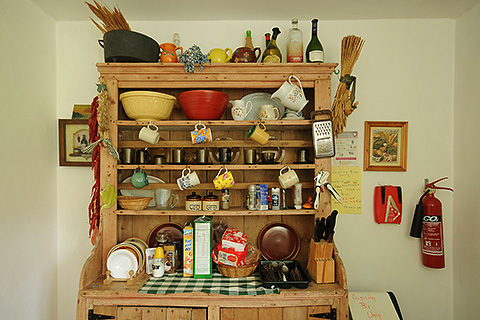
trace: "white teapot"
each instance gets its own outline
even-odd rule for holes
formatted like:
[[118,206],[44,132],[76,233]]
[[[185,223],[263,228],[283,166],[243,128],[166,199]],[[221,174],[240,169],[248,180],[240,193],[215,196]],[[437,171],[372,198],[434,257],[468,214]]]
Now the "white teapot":
[[234,120],[245,120],[248,114],[249,114],[253,107],[253,103],[250,101],[245,102],[244,100],[231,100],[230,103],[232,104],[231,113]]

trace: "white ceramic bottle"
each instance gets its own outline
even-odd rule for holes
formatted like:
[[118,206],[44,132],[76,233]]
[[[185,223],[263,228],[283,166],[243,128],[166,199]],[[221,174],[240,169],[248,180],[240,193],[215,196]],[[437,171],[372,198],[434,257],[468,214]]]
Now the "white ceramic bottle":
[[164,252],[162,247],[157,247],[155,251],[154,258],[152,264],[152,276],[156,278],[158,278],[163,277],[163,276],[165,272],[165,267]]

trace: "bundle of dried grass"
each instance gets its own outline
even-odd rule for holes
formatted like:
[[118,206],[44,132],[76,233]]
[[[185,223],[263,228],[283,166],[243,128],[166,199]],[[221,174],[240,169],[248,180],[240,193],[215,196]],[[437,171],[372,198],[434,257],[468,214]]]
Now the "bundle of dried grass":
[[106,6],[102,6],[94,0],[93,1],[95,5],[85,2],[92,12],[102,21],[102,25],[101,25],[91,18],[90,18],[93,23],[104,33],[113,30],[131,30],[129,25],[121,12],[118,8],[114,7],[113,11]]
[[335,136],[337,136],[342,133],[346,125],[347,118],[354,110],[357,106],[359,102],[355,102],[355,77],[351,75],[355,64],[358,59],[364,44],[364,40],[359,37],[352,35],[343,37],[342,41],[341,60],[341,68],[340,81],[332,107],[333,120]]

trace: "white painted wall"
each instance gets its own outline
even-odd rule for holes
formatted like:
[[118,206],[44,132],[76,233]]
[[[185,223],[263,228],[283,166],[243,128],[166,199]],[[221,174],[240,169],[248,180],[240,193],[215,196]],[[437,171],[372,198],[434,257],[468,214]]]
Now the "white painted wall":
[[477,59],[480,55],[480,43],[478,39],[478,32],[480,28],[480,5],[477,5],[474,9],[457,19],[456,26],[455,88],[454,127],[454,162],[455,186],[453,235],[455,239],[454,244],[454,258],[455,264],[453,280],[454,284],[454,311],[455,319],[472,319],[477,318],[478,314],[472,306],[476,306],[480,284],[480,275],[478,271],[480,263],[480,233],[478,229],[480,222],[480,203],[475,183],[480,179],[480,173],[477,160],[480,156],[480,151],[478,147],[478,139],[471,135],[478,129],[478,120],[480,116],[479,102],[477,97],[479,82],[480,64]]
[[[417,320],[432,319],[453,319],[453,290],[452,217],[453,195],[447,192],[439,192],[445,216],[446,269],[432,270],[422,267],[419,241],[409,237],[410,224],[415,204],[421,195],[424,178],[434,179],[449,175],[446,185],[453,185],[453,138],[455,31],[455,20],[372,20],[368,21],[328,21],[320,23],[319,34],[326,51],[326,62],[339,62],[341,37],[348,34],[358,34],[367,41],[354,73],[358,77],[357,96],[361,107],[349,118],[347,130],[358,130],[362,142],[364,121],[392,120],[409,121],[408,171],[404,173],[363,172],[363,215],[343,215],[338,218],[336,241],[347,270],[349,290],[394,291],[398,297],[405,319]],[[62,168],[58,170],[59,262],[59,298],[58,311],[60,319],[71,319],[75,311],[75,299],[80,269],[91,248],[87,236],[87,210],[92,175],[88,169],[70,169]],[[74,103],[89,103],[95,93],[94,86],[98,76],[93,64],[103,61],[103,52],[95,41],[102,36],[91,23],[62,22],[57,24],[57,91],[58,117],[69,117]],[[161,43],[171,41],[173,32],[179,32],[185,49],[196,43],[205,52],[214,47],[238,47],[244,44],[244,33],[247,28],[252,29],[255,45],[264,47],[263,34],[277,24],[283,32],[278,41],[283,48],[290,21],[224,21],[220,22],[131,22],[132,29],[149,35]],[[404,217],[401,226],[376,225],[373,216],[373,191],[376,184],[380,183],[402,185],[404,194]],[[300,21],[300,28],[304,30],[305,42],[309,39],[310,21]],[[334,79],[332,86],[334,91],[338,82]]]
[[32,319],[49,320],[57,318],[57,217],[56,194],[57,154],[57,117],[55,109],[56,81],[55,22],[29,0],[3,0],[0,4],[0,83],[2,122],[0,129],[1,142],[0,171],[0,241],[1,245],[0,272],[0,310],[2,319]]

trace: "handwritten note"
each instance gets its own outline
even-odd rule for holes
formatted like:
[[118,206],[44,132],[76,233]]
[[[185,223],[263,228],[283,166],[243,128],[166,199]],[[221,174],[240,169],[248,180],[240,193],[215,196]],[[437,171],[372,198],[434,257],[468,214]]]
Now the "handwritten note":
[[361,178],[361,167],[332,167],[331,184],[341,196],[343,200],[342,204],[337,201],[332,197],[332,209],[336,210],[340,213],[359,214],[362,212],[362,201]]
[[367,320],[371,319],[378,320],[399,320],[399,317],[391,300],[387,292],[349,292],[349,304],[353,320]]

